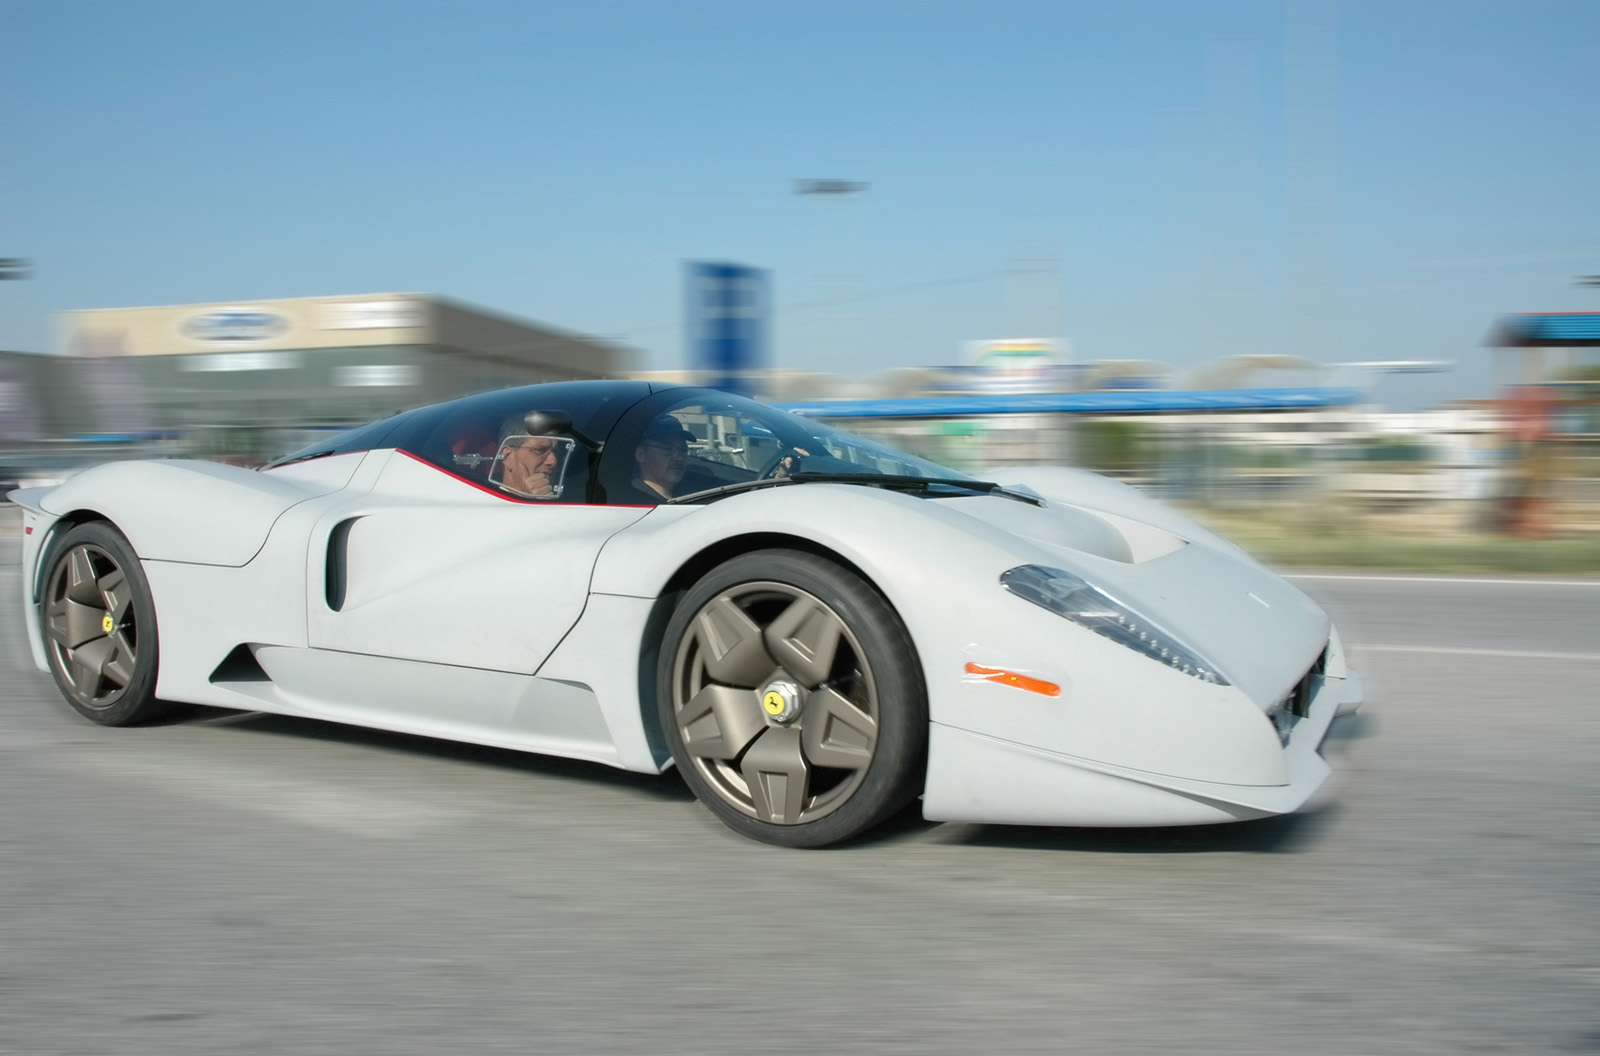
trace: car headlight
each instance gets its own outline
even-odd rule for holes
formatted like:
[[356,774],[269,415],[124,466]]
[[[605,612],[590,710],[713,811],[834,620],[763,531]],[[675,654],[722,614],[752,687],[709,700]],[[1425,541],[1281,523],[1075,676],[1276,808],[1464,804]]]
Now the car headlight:
[[1230,685],[1215,667],[1161,626],[1075,574],[1049,566],[1025,565],[1008,570],[1000,576],[1000,582],[1010,592],[1170,667],[1210,684]]

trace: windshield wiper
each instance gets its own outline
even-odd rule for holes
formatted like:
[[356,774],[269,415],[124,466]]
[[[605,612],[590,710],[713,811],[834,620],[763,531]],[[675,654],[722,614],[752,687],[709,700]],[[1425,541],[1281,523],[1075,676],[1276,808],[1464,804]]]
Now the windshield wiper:
[[1042,506],[1042,501],[1033,496],[1007,490],[1000,484],[963,478],[931,478],[903,475],[812,472],[800,471],[787,477],[750,480],[708,489],[667,500],[668,505],[706,500],[742,491],[789,484],[818,483],[837,483],[875,486],[913,491],[926,494],[931,488],[942,487],[982,494],[990,494]]

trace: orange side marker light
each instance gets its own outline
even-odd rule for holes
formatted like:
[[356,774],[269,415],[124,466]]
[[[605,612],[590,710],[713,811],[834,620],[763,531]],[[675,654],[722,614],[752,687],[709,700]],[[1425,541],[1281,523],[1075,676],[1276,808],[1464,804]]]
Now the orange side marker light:
[[969,661],[964,669],[967,673],[1001,685],[1011,686],[1050,697],[1060,696],[1060,687],[1054,683],[998,668],[986,667]]

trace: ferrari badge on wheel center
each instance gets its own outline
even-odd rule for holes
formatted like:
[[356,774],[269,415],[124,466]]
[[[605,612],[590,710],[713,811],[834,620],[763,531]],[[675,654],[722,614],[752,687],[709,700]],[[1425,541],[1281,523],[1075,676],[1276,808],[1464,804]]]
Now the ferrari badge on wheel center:
[[792,682],[780,679],[770,682],[763,691],[761,699],[764,712],[774,721],[786,724],[798,717],[800,710],[800,688]]

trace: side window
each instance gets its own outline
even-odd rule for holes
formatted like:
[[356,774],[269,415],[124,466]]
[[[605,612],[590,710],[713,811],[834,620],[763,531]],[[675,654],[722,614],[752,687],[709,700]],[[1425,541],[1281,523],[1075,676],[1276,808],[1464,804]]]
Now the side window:
[[594,491],[596,500],[614,504],[654,505],[723,487],[783,480],[802,474],[896,475],[935,480],[962,476],[954,471],[872,441],[726,393],[700,389],[667,389],[634,406],[619,422],[599,458]]
[[618,452],[630,476],[626,490],[616,486],[615,470],[608,470],[608,500],[650,504],[732,484],[741,483],[778,472],[778,463],[795,450],[758,416],[760,408],[747,409],[734,402],[699,393],[693,398],[668,406],[651,417],[631,449]]
[[523,420],[531,408],[525,396],[519,404],[502,399],[464,401],[452,406],[425,430],[416,430],[401,443],[407,452],[481,488],[522,499],[555,500],[566,502],[584,502],[591,453],[568,436],[530,435]]
[[785,447],[772,432],[755,419],[731,408],[702,405],[692,405],[672,412],[695,437],[689,452],[707,471],[726,478],[725,483],[754,477]]
[[518,497],[540,499],[562,499],[565,491],[565,478],[568,466],[572,463],[576,442],[568,437],[513,435],[503,439],[487,473],[488,483]]

